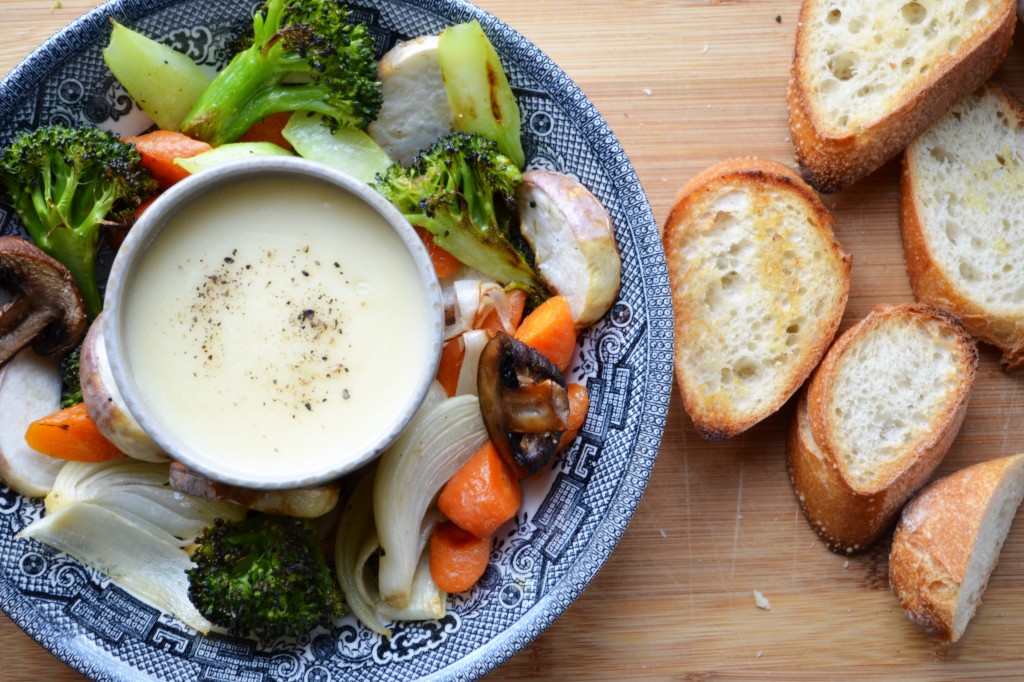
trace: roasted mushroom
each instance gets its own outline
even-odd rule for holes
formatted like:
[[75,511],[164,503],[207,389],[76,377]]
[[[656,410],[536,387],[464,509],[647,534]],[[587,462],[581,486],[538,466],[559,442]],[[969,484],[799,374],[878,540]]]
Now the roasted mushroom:
[[521,478],[534,474],[549,462],[555,453],[568,419],[569,406],[565,380],[560,370],[544,355],[514,338],[500,332],[484,346],[480,357],[477,376],[478,392],[483,418],[489,435],[497,450]]
[[81,339],[87,328],[86,312],[79,292],[70,273],[62,264],[25,239],[11,236],[0,237],[0,289],[6,290],[13,298],[0,308],[0,365],[4,364],[22,348],[31,344],[36,353],[46,356],[59,356],[72,349]]

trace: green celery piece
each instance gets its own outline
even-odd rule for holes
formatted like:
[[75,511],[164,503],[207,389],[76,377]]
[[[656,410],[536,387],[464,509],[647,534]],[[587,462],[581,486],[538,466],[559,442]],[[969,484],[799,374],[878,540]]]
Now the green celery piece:
[[189,158],[178,158],[174,160],[175,164],[192,174],[231,162],[249,158],[273,156],[293,156],[292,153],[277,145],[269,142],[237,142],[224,144]]
[[212,80],[190,57],[128,28],[112,20],[113,28],[109,44],[103,51],[104,60],[114,75],[135,101],[161,129],[175,131]]
[[511,159],[517,167],[524,168],[525,157],[520,138],[521,115],[499,57],[477,20],[448,27],[439,35],[438,54],[442,75],[456,127],[460,131],[478,133],[496,142],[500,151]]
[[325,123],[320,115],[299,111],[291,116],[282,133],[298,155],[304,158],[322,163],[347,173],[367,183],[372,182],[378,173],[382,173],[392,162],[387,153],[364,131],[347,127],[338,127],[333,133]]

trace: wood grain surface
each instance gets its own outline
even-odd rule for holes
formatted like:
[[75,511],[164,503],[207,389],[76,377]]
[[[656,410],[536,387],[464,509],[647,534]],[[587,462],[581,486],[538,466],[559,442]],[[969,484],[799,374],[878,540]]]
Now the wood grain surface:
[[[793,404],[742,436],[720,444],[701,441],[674,394],[664,441],[645,495],[621,543],[580,599],[536,641],[488,676],[490,680],[559,679],[659,680],[780,678],[789,680],[837,678],[1005,679],[1022,675],[1024,654],[1024,521],[1012,529],[976,618],[959,644],[945,648],[916,629],[906,618],[888,588],[886,541],[865,555],[847,558],[829,553],[808,526],[795,501],[785,469],[784,436]],[[660,225],[678,188],[698,170],[725,157],[755,155],[793,164],[784,98],[799,6],[798,0],[591,0],[583,4],[558,0],[482,0],[479,4],[520,31],[554,59],[577,82],[609,122],[638,171]],[[898,164],[892,162],[849,190],[823,198],[838,222],[837,237],[854,257],[852,289],[843,329],[864,316],[875,304],[911,301],[897,224]],[[1024,450],[1024,376],[1004,376],[993,351],[984,347],[978,380],[963,429],[938,473],[948,473],[969,463]],[[5,73],[43,39],[97,3],[84,0],[4,0],[4,21],[0,28],[0,73]],[[0,680],[78,680],[82,677],[48,654],[0,613]],[[1024,51],[1015,45],[998,76],[1024,96]],[[766,596],[771,609],[758,608],[753,592]]]

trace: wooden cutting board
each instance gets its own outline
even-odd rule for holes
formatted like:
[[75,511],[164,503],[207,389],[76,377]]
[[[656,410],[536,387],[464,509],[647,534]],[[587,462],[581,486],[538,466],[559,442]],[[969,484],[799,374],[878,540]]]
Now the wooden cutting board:
[[[740,437],[721,444],[701,441],[674,395],[662,447],[647,491],[621,543],[583,596],[535,642],[491,674],[488,679],[686,679],[774,677],[788,680],[865,677],[944,679],[1020,676],[1024,657],[1024,520],[1012,529],[977,616],[959,645],[943,648],[909,623],[887,587],[887,541],[863,556],[845,558],[826,551],[798,509],[785,469],[784,437],[792,405]],[[482,0],[479,4],[522,32],[568,72],[608,120],[638,171],[660,225],[681,183],[710,163],[735,155],[757,155],[792,164],[784,96],[799,6],[798,0],[592,0],[584,4],[552,0]],[[892,162],[848,191],[824,197],[838,224],[837,237],[854,258],[852,290],[842,329],[862,318],[875,304],[911,301],[897,224],[898,164]],[[948,473],[969,463],[1024,450],[1024,377],[1002,374],[995,351],[983,347],[977,384],[963,429],[938,473]],[[93,0],[4,0],[5,20],[0,29],[0,73],[4,73],[47,36],[97,3]],[[0,680],[81,679],[0,615]],[[1015,46],[997,77],[1024,96],[1024,50]],[[768,598],[770,611],[755,605],[754,590]]]

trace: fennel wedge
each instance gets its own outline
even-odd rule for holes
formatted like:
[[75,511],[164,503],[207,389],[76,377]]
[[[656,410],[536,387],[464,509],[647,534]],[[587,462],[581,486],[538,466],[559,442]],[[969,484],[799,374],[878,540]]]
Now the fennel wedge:
[[213,625],[194,608],[188,596],[188,580],[186,572],[193,564],[182,548],[112,510],[87,502],[73,502],[27,526],[15,537],[33,539],[67,554],[98,571],[141,600],[176,617],[191,628],[206,634]]
[[209,500],[182,494],[169,486],[169,464],[145,462],[128,458],[100,463],[69,462],[62,468],[45,500],[46,511],[49,516],[74,503],[87,502],[103,507],[153,534],[181,547],[188,545],[215,519],[238,520],[245,516],[246,508],[230,502]]
[[412,594],[412,587],[429,532],[424,525],[428,512],[442,487],[480,447],[488,438],[481,415],[479,400],[473,395],[454,397],[421,409],[405,432],[380,459],[375,479],[373,502],[377,532],[383,553],[381,557],[378,576],[380,596],[392,608],[404,608],[409,605]]
[[[335,550],[335,569],[350,610],[367,628],[386,637],[392,636],[386,623],[396,621],[437,620],[446,614],[446,593],[433,582],[429,566],[429,558],[426,552],[422,552],[412,580],[408,604],[400,609],[390,606],[380,598],[377,575],[372,562],[381,552],[374,520],[373,503],[374,473],[370,472],[363,477],[350,498],[339,524],[341,531],[337,534]],[[438,514],[432,510],[421,525],[428,537]]]
[[194,565],[185,549],[203,529],[217,518],[241,519],[247,510],[232,503],[200,499],[174,491],[168,484],[168,465],[123,458],[101,463],[69,462],[62,467],[45,502],[46,515],[23,529],[16,537],[36,540],[68,555],[98,571],[141,600],[170,613],[199,632],[207,633],[212,625],[189,601],[187,570]]

